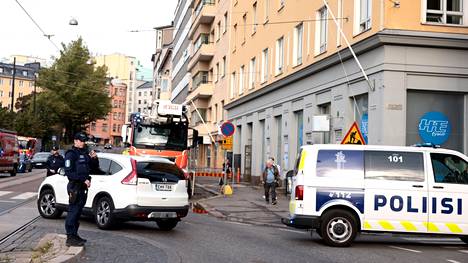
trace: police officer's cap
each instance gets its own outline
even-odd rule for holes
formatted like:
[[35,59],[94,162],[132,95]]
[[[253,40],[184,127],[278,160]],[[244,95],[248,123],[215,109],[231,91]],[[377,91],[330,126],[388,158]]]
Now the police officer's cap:
[[77,140],[81,140],[79,141],[84,142],[88,140],[88,135],[87,137],[86,133],[82,132],[79,132],[75,134],[74,139]]

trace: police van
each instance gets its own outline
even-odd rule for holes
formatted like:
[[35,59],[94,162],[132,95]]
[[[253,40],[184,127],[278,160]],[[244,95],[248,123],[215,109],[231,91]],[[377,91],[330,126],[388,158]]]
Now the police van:
[[426,234],[444,234],[456,236],[468,244],[468,157],[456,151],[432,147],[365,146],[357,145],[308,145],[301,148],[296,164],[289,210],[289,218],[283,218],[282,222],[288,226],[303,229],[316,229],[327,245],[340,247],[349,246],[359,232],[390,232]]

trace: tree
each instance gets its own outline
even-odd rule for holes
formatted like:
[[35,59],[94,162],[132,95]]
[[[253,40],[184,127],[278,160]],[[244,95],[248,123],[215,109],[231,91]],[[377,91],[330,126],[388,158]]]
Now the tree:
[[66,133],[66,142],[71,142],[75,132],[83,130],[89,123],[106,117],[111,108],[111,100],[108,92],[106,88],[106,73],[107,69],[104,67],[96,67],[90,62],[91,58],[88,48],[83,44],[83,40],[80,37],[77,41],[73,41],[67,46],[62,44],[63,49],[60,56],[50,68],[45,68],[40,71],[37,85],[43,89],[41,96],[44,100],[40,103],[46,103],[53,114],[57,119],[57,125],[63,127]]
[[14,126],[15,114],[11,112],[8,108],[4,107],[3,108],[1,102],[0,105],[0,127],[1,129],[14,130]]

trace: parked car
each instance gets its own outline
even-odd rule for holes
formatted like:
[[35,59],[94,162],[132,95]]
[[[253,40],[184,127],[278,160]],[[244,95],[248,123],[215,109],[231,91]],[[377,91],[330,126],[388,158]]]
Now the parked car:
[[108,143],[107,142],[104,146],[104,149],[112,149],[112,144]]
[[[102,229],[109,229],[118,221],[155,221],[161,230],[172,230],[181,219],[187,215],[189,207],[186,181],[182,170],[169,160],[162,158],[153,158],[105,153],[98,153],[100,169],[91,173],[92,183],[88,191],[88,197],[82,214],[93,216],[98,227]],[[58,218],[68,208],[67,179],[62,170],[61,175],[57,174],[46,178],[39,187],[37,205],[40,215],[45,218]]]
[[31,161],[28,156],[24,153],[22,154],[20,154],[19,161],[18,172],[21,173],[32,172],[32,165]]
[[34,155],[31,161],[33,168],[46,168],[46,164],[48,157],[52,154],[49,152],[39,152],[35,154]]
[[19,162],[18,149],[17,140],[17,136],[16,132],[0,129],[0,173],[8,173],[12,176],[15,176],[17,172]]

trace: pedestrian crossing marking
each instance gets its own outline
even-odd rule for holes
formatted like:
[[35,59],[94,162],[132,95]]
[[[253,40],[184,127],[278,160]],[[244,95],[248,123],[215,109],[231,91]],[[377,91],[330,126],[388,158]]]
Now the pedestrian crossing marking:
[[459,252],[468,254],[468,250],[459,250]]
[[10,198],[11,199],[16,199],[23,200],[28,199],[32,197],[37,195],[37,193],[33,192],[26,192],[21,194],[20,194]]
[[9,193],[13,193],[10,191],[0,191],[0,197],[6,195],[11,194]]

